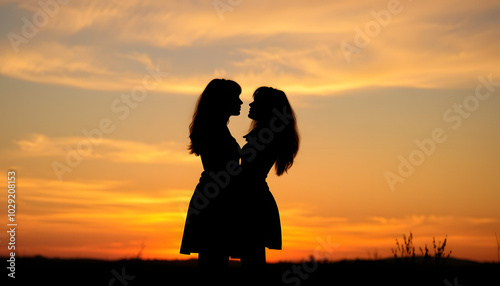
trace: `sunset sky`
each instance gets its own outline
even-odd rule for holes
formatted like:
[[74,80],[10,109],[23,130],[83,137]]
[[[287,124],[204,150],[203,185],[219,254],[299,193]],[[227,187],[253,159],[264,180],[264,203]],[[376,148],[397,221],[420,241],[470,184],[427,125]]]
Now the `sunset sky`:
[[[269,174],[268,182],[279,207],[283,232],[283,251],[268,250],[268,261],[293,260],[298,261],[312,255],[331,260],[392,256],[395,240],[412,231],[417,247],[447,238],[447,249],[452,250],[452,257],[486,261],[497,261],[495,233],[500,234],[500,1],[419,0],[309,1],[217,0],[213,1],[77,0],[0,0],[0,166],[2,187],[7,185],[7,170],[17,171],[17,255],[111,259],[141,257],[147,259],[189,259],[197,256],[178,255],[188,204],[202,169],[199,157],[188,154],[188,127],[197,98],[211,78],[230,78],[242,85],[242,114],[230,120],[229,129],[242,147],[249,125],[248,108],[253,90],[264,85],[284,90],[295,110],[302,141],[297,159],[289,173],[279,177]],[[7,187],[0,197],[1,226],[0,255],[6,256]]]

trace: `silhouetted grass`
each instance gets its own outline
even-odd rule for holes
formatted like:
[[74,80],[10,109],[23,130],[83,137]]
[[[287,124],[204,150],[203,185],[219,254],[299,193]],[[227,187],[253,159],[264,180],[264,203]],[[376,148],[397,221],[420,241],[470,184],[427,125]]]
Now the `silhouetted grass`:
[[500,263],[500,241],[498,236],[496,232],[495,231],[495,235],[497,244],[497,255],[498,263]]
[[[411,231],[409,236],[403,235],[403,242],[401,245],[396,237],[396,249],[391,249],[395,259],[398,261],[401,261],[407,264],[414,264],[416,261],[415,247],[413,243],[413,235]],[[445,263],[451,255],[452,251],[448,251],[447,255],[445,250],[447,241],[447,235],[442,244],[440,240],[437,244],[434,236],[433,239],[433,243],[434,255],[432,260],[429,254],[429,250],[426,243],[423,250],[421,246],[419,249],[423,258],[423,263],[426,264],[432,261],[433,265],[439,266]]]

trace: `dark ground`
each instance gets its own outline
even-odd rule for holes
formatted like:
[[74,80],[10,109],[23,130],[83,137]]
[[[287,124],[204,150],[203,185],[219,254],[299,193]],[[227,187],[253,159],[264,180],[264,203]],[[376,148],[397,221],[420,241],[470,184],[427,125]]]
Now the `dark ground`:
[[[330,263],[316,263],[308,259],[303,263],[287,263],[269,264],[267,268],[267,277],[256,285],[291,285],[295,286],[320,285],[422,285],[468,286],[481,285],[500,285],[500,263],[480,263],[450,258],[445,265],[436,266],[431,263],[419,263],[407,264],[393,259],[379,260],[355,260]],[[16,260],[16,279],[7,277],[8,270],[4,266],[2,272],[4,277],[2,285],[76,285],[106,285],[125,286],[148,285],[207,285],[207,283],[200,283],[196,266],[196,260],[183,261],[131,260],[107,261],[83,259],[49,259],[41,257],[21,258]],[[230,285],[243,285],[247,278],[242,278],[240,266],[238,261],[231,261],[230,265],[225,276]]]

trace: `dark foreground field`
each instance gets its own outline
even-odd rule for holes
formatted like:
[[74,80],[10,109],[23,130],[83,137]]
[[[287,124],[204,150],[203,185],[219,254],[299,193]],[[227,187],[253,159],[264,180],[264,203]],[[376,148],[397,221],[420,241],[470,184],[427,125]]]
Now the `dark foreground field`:
[[[308,259],[303,263],[287,263],[269,264],[267,278],[258,285],[373,285],[441,285],[450,286],[466,285],[470,286],[479,285],[500,285],[500,264],[480,263],[461,260],[449,259],[444,266],[426,265],[421,263],[407,264],[392,259],[375,261],[363,260],[344,261],[331,263],[317,263]],[[21,258],[16,261],[16,279],[7,278],[7,270],[4,266],[2,272],[8,283],[0,285],[106,285],[125,286],[148,285],[207,285],[198,280],[196,264],[196,260],[182,261],[136,260],[105,261],[82,259],[48,259],[41,257]],[[248,279],[243,278],[238,261],[232,261],[225,276],[230,285],[243,285]]]

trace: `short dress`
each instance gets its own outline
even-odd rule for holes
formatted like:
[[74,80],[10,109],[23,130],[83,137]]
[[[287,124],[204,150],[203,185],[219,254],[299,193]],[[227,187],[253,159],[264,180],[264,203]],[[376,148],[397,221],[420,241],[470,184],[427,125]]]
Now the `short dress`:
[[207,251],[230,255],[231,241],[231,224],[229,212],[229,194],[236,179],[230,173],[234,166],[238,166],[240,157],[239,153],[240,147],[225,125],[225,128],[216,129],[207,131],[207,140],[200,152],[200,154],[204,169],[190,201],[183,234],[180,250],[180,254],[185,254],[198,253]]
[[[232,257],[239,257],[243,254],[266,247],[270,249],[282,250],[282,240],[281,225],[278,207],[266,181],[267,175],[274,164],[276,160],[276,146],[272,144],[262,145],[264,144],[254,145],[247,143],[241,150],[242,157],[241,162],[242,171],[239,177],[239,186],[233,194],[237,194],[238,199],[232,200],[238,202],[233,211],[238,222],[233,224],[237,229],[237,236],[234,249],[237,251]],[[244,137],[247,141],[252,142],[250,138],[257,135],[255,130]]]

